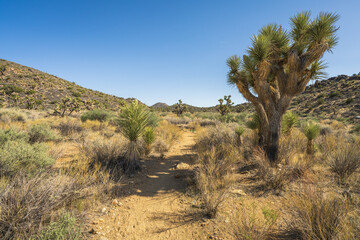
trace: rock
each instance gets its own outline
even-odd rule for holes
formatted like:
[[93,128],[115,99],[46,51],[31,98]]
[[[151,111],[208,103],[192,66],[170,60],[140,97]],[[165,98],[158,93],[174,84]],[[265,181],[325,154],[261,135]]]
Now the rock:
[[182,163],[177,164],[176,169],[180,170],[184,170],[189,169],[191,168],[189,164],[181,162]]
[[246,196],[247,195],[243,190],[239,189],[234,189],[230,190],[230,193],[239,195]]
[[113,199],[112,201],[112,205],[118,205],[119,203],[117,199]]
[[103,214],[107,212],[107,209],[105,207],[101,209],[101,213],[103,213]]
[[97,234],[97,231],[93,228],[88,232],[91,234]]

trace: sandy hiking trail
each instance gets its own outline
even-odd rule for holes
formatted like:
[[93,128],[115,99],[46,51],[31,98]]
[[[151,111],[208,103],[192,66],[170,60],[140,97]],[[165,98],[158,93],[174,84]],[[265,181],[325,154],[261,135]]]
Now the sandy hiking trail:
[[183,139],[176,145],[171,150],[164,159],[151,157],[143,161],[144,171],[133,178],[125,179],[127,186],[120,190],[119,198],[113,200],[111,204],[102,210],[100,216],[95,217],[90,227],[95,234],[91,234],[91,239],[113,240],[118,239],[124,239],[128,240],[139,239],[154,239],[158,240],[165,239],[206,239],[206,235],[204,229],[204,225],[198,217],[196,221],[191,213],[191,203],[192,199],[185,194],[187,184],[184,176],[188,176],[192,170],[180,167],[193,162],[192,149],[194,142],[194,134],[186,130],[183,135]]

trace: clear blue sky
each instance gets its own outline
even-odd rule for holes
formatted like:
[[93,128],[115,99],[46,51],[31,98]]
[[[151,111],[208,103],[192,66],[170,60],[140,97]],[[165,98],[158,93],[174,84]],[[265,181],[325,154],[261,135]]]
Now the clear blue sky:
[[325,59],[328,63],[327,73],[331,76],[341,74],[351,74],[360,72],[360,22],[359,18],[360,0],[348,1],[330,0],[280,1],[180,0],[119,0],[115,1],[107,0],[0,0],[0,21],[1,27],[0,50],[0,58],[12,61],[50,73],[88,88],[123,97],[135,97],[149,105],[160,101],[172,104],[180,99],[189,104],[200,106],[208,106],[217,104],[217,99],[226,95],[231,94],[236,104],[245,101],[237,91],[226,84],[227,68],[225,62],[228,57],[235,54],[243,55],[250,42],[250,37],[264,25],[270,23],[281,24],[284,28],[288,27],[289,17],[304,10],[311,10],[314,17],[319,11],[331,11],[341,14],[339,35],[340,41],[332,54],[326,54]]

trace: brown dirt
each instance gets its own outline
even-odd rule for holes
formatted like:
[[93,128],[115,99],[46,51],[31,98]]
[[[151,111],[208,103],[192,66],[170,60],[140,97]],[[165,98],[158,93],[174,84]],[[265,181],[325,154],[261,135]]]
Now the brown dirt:
[[[191,207],[193,199],[186,195],[187,182],[186,177],[192,173],[192,147],[194,143],[194,134],[190,132],[185,131],[181,142],[174,146],[164,160],[154,156],[143,161],[145,170],[134,177],[124,180],[125,184],[119,191],[120,198],[115,199],[108,206],[99,208],[97,216],[92,216],[94,220],[90,227],[92,234],[90,239],[150,239],[207,239],[205,225],[201,220],[201,216]],[[188,169],[186,164],[182,164],[176,167],[180,163],[185,163],[189,164]]]

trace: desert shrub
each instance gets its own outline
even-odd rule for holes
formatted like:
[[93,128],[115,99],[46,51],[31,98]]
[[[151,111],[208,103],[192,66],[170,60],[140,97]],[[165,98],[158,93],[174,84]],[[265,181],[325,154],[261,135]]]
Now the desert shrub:
[[166,153],[169,151],[170,147],[168,143],[163,139],[159,138],[158,137],[155,141],[153,146],[155,151],[160,154],[160,157],[163,158],[164,158]]
[[289,134],[294,127],[298,126],[299,122],[299,117],[294,113],[290,111],[288,111],[283,115],[282,124],[282,132],[286,134]]
[[314,152],[314,147],[313,140],[319,135],[320,131],[320,126],[311,122],[306,122],[302,128],[302,130],[304,134],[307,138],[308,139],[307,148],[307,153],[309,154],[313,154]]
[[337,239],[338,235],[342,232],[344,225],[344,221],[348,211],[348,203],[346,199],[329,195],[325,196],[322,192],[308,190],[304,193],[300,194],[292,194],[287,203],[289,213],[292,218],[289,224],[290,231],[301,232],[301,239]]
[[352,131],[353,133],[360,134],[360,124],[357,124],[353,126]]
[[165,142],[169,149],[177,142],[181,139],[182,135],[182,132],[180,128],[176,126],[171,124],[167,121],[164,121],[160,122],[158,127],[156,128],[155,133],[157,139],[159,139],[159,142]]
[[220,146],[221,144],[232,145],[236,142],[236,138],[235,131],[232,129],[228,127],[224,126],[217,126],[215,127],[207,128],[206,131],[202,132],[199,133],[196,139],[195,148],[198,152],[206,152],[209,148]]
[[0,129],[0,147],[2,147],[6,142],[11,141],[28,141],[29,137],[27,133],[21,131],[13,128],[10,128],[10,129],[3,130],[5,129]]
[[76,218],[74,217],[69,213],[66,212],[61,215],[57,221],[52,222],[40,232],[39,236],[33,237],[32,236],[31,240],[78,240],[83,239],[81,233],[81,229],[77,226],[76,222]]
[[149,115],[148,126],[152,127],[153,128],[157,127],[160,121],[159,117],[154,113],[152,111]]
[[5,85],[0,89],[3,89],[5,93],[5,94],[10,95],[13,93],[20,93],[24,91],[25,90],[20,87],[13,85]]
[[341,95],[342,94],[338,91],[334,91],[330,93],[329,96],[331,98],[337,97]]
[[155,135],[154,128],[150,127],[146,127],[145,130],[143,138],[145,143],[145,154],[146,156],[150,154],[152,145],[154,143],[155,139]]
[[252,203],[253,204],[243,204],[235,208],[230,216],[230,223],[228,233],[229,231],[234,239],[244,240],[271,239],[271,237],[275,231],[274,228],[280,214],[276,211],[267,207],[259,208],[256,204]]
[[190,123],[191,119],[187,117],[168,117],[164,118],[164,119],[171,124],[176,125],[185,125]]
[[330,168],[331,171],[336,174],[340,183],[345,183],[348,178],[355,172],[360,168],[360,155],[359,142],[353,140],[349,140],[339,137],[335,139],[328,137],[325,141],[323,148],[323,152],[326,157],[326,163]]
[[201,197],[203,205],[203,209],[205,214],[210,217],[215,217],[217,213],[218,209],[220,205],[225,199],[227,193],[229,189],[231,181],[231,169],[233,162],[233,158],[230,153],[226,155],[223,154],[224,151],[219,151],[213,147],[207,152],[201,153],[198,157],[198,161],[200,166],[198,171],[196,174],[196,180],[197,186],[201,193]]
[[256,177],[260,178],[263,182],[263,187],[267,190],[274,190],[276,194],[277,192],[285,190],[287,185],[303,176],[306,171],[310,168],[311,164],[307,159],[301,159],[301,161],[294,161],[288,163],[287,165],[274,167],[270,164],[266,157],[264,151],[259,148],[254,151],[253,158],[253,162],[257,167]]
[[53,164],[54,163],[54,159],[47,155],[47,146],[43,144],[32,144],[32,145],[27,142],[17,140],[19,141],[6,141],[0,148],[0,175],[13,176],[17,173],[21,171],[30,174],[32,174],[45,168]]
[[317,104],[320,105],[324,103],[326,101],[322,98],[320,98],[317,100]]
[[260,127],[260,121],[259,117],[256,113],[252,115],[248,121],[246,121],[246,126],[251,129],[254,130],[258,130]]
[[12,109],[0,109],[0,121],[9,123],[10,122],[25,122],[27,119],[26,115],[22,112]]
[[61,122],[60,122],[56,128],[59,130],[62,136],[69,136],[73,134],[82,132],[83,130],[83,129],[80,123],[74,119],[75,120],[69,119],[66,120]]
[[283,134],[280,136],[279,143],[279,160],[284,162],[285,164],[289,164],[290,161],[294,158],[299,157],[302,153],[306,151],[306,147],[307,139],[302,132],[298,129],[294,129],[288,134]]
[[76,179],[63,175],[56,175],[51,176],[44,174],[38,174],[31,178],[25,176],[21,174],[17,176],[2,189],[0,191],[0,205],[1,209],[0,216],[0,234],[4,240],[11,239],[28,239],[38,233],[40,226],[49,222],[51,218],[51,213],[58,210],[64,206],[83,198],[87,195],[86,191],[81,191],[86,185],[80,184]]
[[97,120],[101,122],[103,122],[109,120],[111,117],[111,113],[110,113],[107,111],[99,109],[95,109],[95,110],[88,111],[81,115],[81,121],[84,122],[88,120]]
[[118,180],[122,175],[123,166],[124,162],[124,143],[119,140],[103,140],[99,141],[94,141],[84,142],[81,147],[81,150],[85,157],[90,161],[88,162],[90,169],[94,169],[98,167],[105,171],[109,172],[114,180]]
[[217,125],[217,121],[209,119],[198,119],[197,121],[200,125],[202,127],[212,126],[216,126]]
[[349,104],[353,102],[355,100],[353,98],[349,98],[346,100],[346,104]]
[[45,123],[41,124],[37,124],[32,126],[28,129],[29,140],[31,143],[35,143],[38,142],[38,143],[52,140],[56,139],[56,135],[55,134],[51,129],[50,125]]

